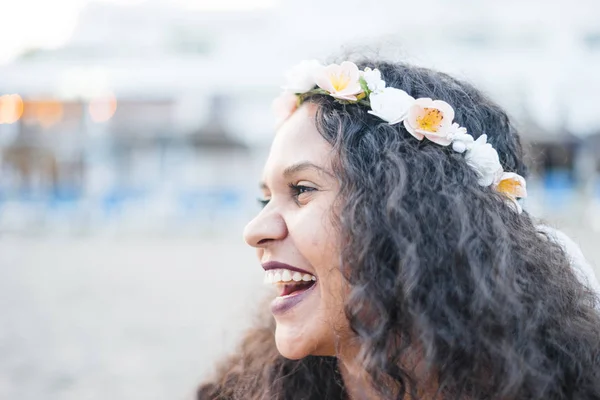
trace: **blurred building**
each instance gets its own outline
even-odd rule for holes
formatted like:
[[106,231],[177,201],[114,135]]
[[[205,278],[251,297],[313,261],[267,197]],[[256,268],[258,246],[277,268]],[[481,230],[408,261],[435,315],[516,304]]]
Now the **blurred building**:
[[[428,21],[409,17],[422,11],[419,2],[389,2],[384,9],[356,0],[341,3],[331,0],[308,0],[301,2],[281,1],[274,7],[252,11],[203,12],[174,7],[167,2],[149,1],[132,7],[93,2],[84,10],[71,40],[58,50],[31,50],[0,70],[0,119],[0,140],[2,171],[0,178],[0,229],[16,230],[48,227],[58,220],[76,221],[80,229],[90,229],[104,221],[132,219],[132,226],[144,226],[158,214],[159,226],[195,221],[202,225],[221,212],[238,219],[245,198],[252,198],[261,157],[273,131],[270,115],[270,101],[277,93],[283,71],[300,59],[340,54],[339,44],[367,44],[378,53],[441,69],[475,82],[508,109],[519,123],[530,152],[534,174],[531,189],[553,200],[544,204],[533,201],[531,207],[547,212],[560,212],[583,195],[586,202],[597,202],[600,195],[599,171],[600,111],[594,97],[600,90],[600,32],[598,11],[591,0],[579,0],[567,9],[539,0],[526,3],[462,0],[450,3],[438,1],[428,9]],[[539,8],[544,8],[544,20],[538,20]]]

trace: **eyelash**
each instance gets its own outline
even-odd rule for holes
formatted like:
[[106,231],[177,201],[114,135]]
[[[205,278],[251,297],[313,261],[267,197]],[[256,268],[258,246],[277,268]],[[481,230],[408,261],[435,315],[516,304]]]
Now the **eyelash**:
[[[298,201],[298,196],[304,193],[315,191],[316,189],[312,187],[302,185],[298,185],[290,183],[288,186],[290,188],[292,196],[295,200],[297,203]],[[259,203],[263,208],[269,203],[270,199],[264,199],[258,198],[260,199],[257,199]]]
[[257,200],[259,203],[261,207],[262,208],[267,207],[265,206],[269,203],[270,199],[264,199],[258,198]]
[[298,195],[309,192],[316,190],[315,188],[309,187],[308,186],[292,184],[291,183],[288,185],[291,190],[293,196],[297,203],[298,199]]

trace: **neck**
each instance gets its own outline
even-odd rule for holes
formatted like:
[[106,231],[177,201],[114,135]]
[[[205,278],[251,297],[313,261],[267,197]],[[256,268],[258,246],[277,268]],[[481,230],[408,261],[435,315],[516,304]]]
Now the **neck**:
[[[371,378],[358,358],[359,350],[359,346],[346,346],[342,351],[338,351],[338,363],[340,371],[349,400],[381,400],[382,398],[374,388]],[[435,378],[428,374],[422,362],[415,356],[410,356],[406,358],[410,365],[406,370],[413,371],[414,380],[417,386],[418,398],[423,400],[439,398],[435,396],[436,391]],[[406,394],[403,400],[410,400],[414,398],[410,394]],[[395,386],[391,383],[390,386]]]
[[339,368],[349,400],[380,400],[381,398],[377,393],[373,386],[371,378],[365,369],[363,364],[359,356],[361,345],[354,337],[339,342],[336,351],[338,359],[338,364]]
[[370,378],[362,366],[355,360],[351,360],[339,358],[339,367],[347,394],[349,400],[357,400],[361,399],[368,400],[379,400],[380,398],[376,393],[371,382]]

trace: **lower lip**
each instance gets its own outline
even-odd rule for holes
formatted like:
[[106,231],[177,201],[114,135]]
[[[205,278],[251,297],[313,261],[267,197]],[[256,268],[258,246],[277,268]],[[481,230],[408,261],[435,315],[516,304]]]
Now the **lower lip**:
[[310,295],[317,285],[316,281],[312,286],[298,294],[294,294],[287,296],[276,297],[271,304],[271,312],[275,315],[279,315],[284,313],[288,311],[295,306],[301,302]]

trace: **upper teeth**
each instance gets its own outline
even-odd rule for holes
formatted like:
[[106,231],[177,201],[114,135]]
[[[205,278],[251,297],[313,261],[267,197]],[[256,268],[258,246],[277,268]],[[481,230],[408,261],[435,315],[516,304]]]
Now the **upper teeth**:
[[286,269],[274,269],[265,271],[264,283],[270,283],[289,282],[293,281],[297,282],[302,281],[316,281],[316,277],[310,274],[293,271]]

